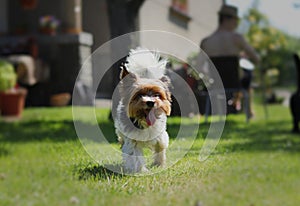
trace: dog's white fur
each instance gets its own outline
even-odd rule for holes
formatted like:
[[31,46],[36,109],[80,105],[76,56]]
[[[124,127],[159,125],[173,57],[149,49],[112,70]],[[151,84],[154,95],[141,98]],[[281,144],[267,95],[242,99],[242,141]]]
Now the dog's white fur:
[[[120,94],[121,98],[118,107],[115,122],[116,133],[122,145],[123,161],[123,165],[125,172],[133,173],[147,171],[143,154],[143,148],[148,147],[154,151],[154,165],[160,166],[164,166],[166,161],[166,152],[169,142],[169,137],[166,128],[167,115],[169,115],[170,111],[164,112],[162,108],[165,108],[161,105],[170,105],[170,94],[168,89],[169,79],[164,74],[167,61],[165,60],[159,60],[159,55],[146,49],[138,48],[135,50],[131,50],[124,69],[129,73],[121,80]],[[130,103],[139,90],[145,88],[149,85],[159,89],[161,92],[165,92],[169,97],[168,101],[166,100],[163,101],[156,96],[155,110],[156,120],[153,125],[142,128],[137,128],[130,119],[128,110]],[[140,122],[139,118],[134,120]]]

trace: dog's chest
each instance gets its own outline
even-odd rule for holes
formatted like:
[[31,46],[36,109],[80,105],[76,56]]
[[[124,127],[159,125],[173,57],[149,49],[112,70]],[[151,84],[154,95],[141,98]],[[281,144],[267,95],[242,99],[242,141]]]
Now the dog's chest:
[[162,114],[157,120],[154,125],[144,129],[137,128],[127,116],[124,105],[123,105],[121,101],[118,107],[117,114],[115,121],[115,126],[118,131],[122,133],[125,137],[139,141],[151,141],[157,139],[158,139],[161,134],[166,131],[166,119],[167,121],[166,115]]

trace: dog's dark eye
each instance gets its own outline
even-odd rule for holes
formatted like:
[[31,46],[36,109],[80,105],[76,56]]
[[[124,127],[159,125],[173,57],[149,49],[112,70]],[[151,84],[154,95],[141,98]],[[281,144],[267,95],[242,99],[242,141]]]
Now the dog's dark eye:
[[157,93],[153,95],[155,96],[153,97],[157,97],[160,98],[162,96],[158,93]]
[[139,95],[136,97],[141,98],[143,97],[143,94],[137,94]]

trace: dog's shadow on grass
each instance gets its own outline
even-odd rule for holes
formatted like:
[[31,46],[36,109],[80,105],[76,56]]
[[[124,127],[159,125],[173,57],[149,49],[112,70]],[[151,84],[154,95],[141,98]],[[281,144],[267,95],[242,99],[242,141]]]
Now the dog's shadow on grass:
[[120,164],[111,164],[103,165],[95,164],[93,165],[88,165],[82,168],[78,169],[77,173],[78,175],[78,179],[81,180],[91,180],[89,179],[95,180],[106,179],[117,178],[121,178],[125,176],[125,175],[122,171],[122,165]]

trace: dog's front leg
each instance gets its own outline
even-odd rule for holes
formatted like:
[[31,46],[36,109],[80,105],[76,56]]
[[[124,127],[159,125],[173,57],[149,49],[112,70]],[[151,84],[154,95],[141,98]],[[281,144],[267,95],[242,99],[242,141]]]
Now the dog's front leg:
[[166,148],[161,148],[158,143],[156,146],[155,144],[154,155],[154,161],[153,165],[155,166],[159,166],[163,167],[165,165],[166,159]]
[[137,141],[129,139],[126,139],[122,147],[123,157],[123,162],[125,171],[131,173],[142,172],[147,171],[146,167],[145,166],[145,160],[144,160],[142,147],[139,145]]
[[158,140],[155,146],[154,147],[154,161],[153,165],[158,166],[164,167],[166,162],[166,150],[168,146],[169,141],[169,137],[167,133],[168,132],[164,132]]

